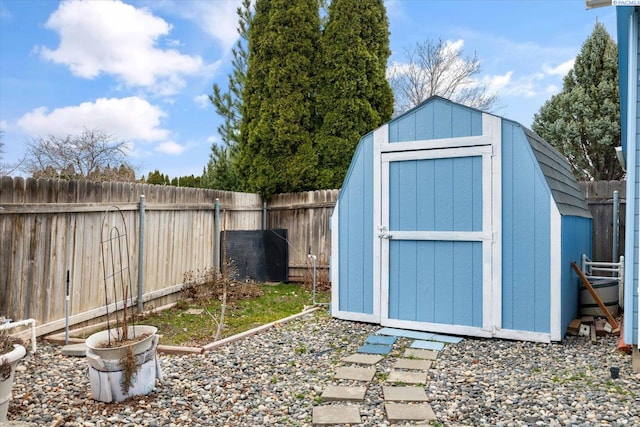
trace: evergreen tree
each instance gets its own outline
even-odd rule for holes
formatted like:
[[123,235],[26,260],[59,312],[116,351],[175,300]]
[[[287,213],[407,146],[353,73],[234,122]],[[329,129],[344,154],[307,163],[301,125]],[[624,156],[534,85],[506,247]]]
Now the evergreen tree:
[[601,23],[597,23],[592,33],[583,45],[575,61],[573,69],[565,76],[562,91],[548,100],[535,115],[532,126],[533,130],[555,147],[567,157],[578,180],[614,180],[623,177],[623,171],[617,159],[614,148],[620,145],[620,127],[617,46]]
[[148,184],[161,185],[165,185],[169,184],[169,180],[168,177],[163,174],[161,174],[157,169],[153,172],[149,172],[146,182]]
[[223,118],[223,122],[217,129],[222,141],[222,147],[213,142],[211,149],[210,158],[201,180],[207,188],[213,188],[234,191],[241,189],[240,181],[236,170],[235,160],[237,156],[240,133],[240,127],[242,100],[248,57],[247,47],[248,31],[252,20],[251,0],[243,0],[242,5],[236,9],[239,20],[237,30],[240,37],[231,51],[233,56],[232,62],[233,70],[228,76],[228,87],[225,93],[218,84],[213,84],[213,94],[208,96],[214,106],[217,114]]
[[319,64],[317,111],[322,122],[316,138],[319,163],[318,188],[340,188],[359,140],[364,135],[390,119],[393,111],[393,94],[385,76],[387,61],[390,55],[388,23],[383,0],[333,0],[329,8],[329,16],[321,41]]
[[312,140],[314,128],[315,57],[319,42],[320,26],[318,0],[257,0],[249,32],[249,53],[247,71],[242,101],[241,142],[238,162],[239,170],[247,190],[257,192],[266,200],[276,193],[314,189],[317,160]]

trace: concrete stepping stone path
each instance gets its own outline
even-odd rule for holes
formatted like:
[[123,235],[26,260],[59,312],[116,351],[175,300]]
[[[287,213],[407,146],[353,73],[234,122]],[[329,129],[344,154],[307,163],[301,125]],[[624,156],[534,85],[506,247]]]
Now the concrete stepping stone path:
[[440,351],[440,350],[444,349],[445,344],[441,342],[432,341],[428,341],[416,340],[410,345],[410,348],[421,349]]
[[356,386],[352,387],[342,386],[329,385],[325,390],[321,396],[325,401],[363,401],[368,387],[362,386]]
[[393,367],[394,370],[402,369],[409,370],[414,370],[427,371],[431,368],[432,361],[428,360],[420,359],[409,359],[401,358],[397,359]]
[[[398,337],[408,338],[414,340],[401,356],[396,359],[382,387],[385,410],[389,423],[409,423],[413,425],[425,425],[436,418],[429,403],[425,388],[416,384],[427,384],[429,370],[446,343],[459,343],[463,338],[416,331],[410,331],[392,328],[382,328],[373,335],[368,336],[364,343],[355,353],[341,359],[344,364],[365,365],[367,367],[349,366],[338,367],[333,380],[349,380],[369,382],[374,379],[376,372],[375,365],[391,352]],[[367,392],[367,386],[354,386],[328,385],[321,396],[327,404],[314,407],[312,421],[314,425],[361,424],[360,408],[356,405],[344,404],[335,405],[335,402],[364,402]]]
[[424,402],[428,400],[426,393],[424,388],[412,386],[383,386],[383,395],[385,401],[393,401],[416,402]]
[[349,405],[333,405],[329,406],[317,406],[313,408],[312,421],[314,425],[324,425],[347,424],[357,424],[361,423],[360,411],[357,406]]
[[387,403],[386,403],[385,404],[385,408],[389,422],[394,423],[394,422],[411,421],[425,421],[436,420],[436,418],[431,407],[428,403],[418,404]]
[[374,365],[383,359],[384,357],[380,355],[374,354],[362,354],[358,353],[349,356],[342,359],[343,362],[347,363],[351,363],[369,365]]
[[385,345],[392,345],[396,342],[397,338],[398,337],[392,336],[370,335],[365,341],[366,344]]
[[358,381],[371,381],[375,374],[376,370],[372,368],[354,367],[339,367],[333,379],[357,380]]
[[393,383],[416,384],[426,384],[428,376],[426,372],[418,371],[394,371],[396,370],[390,372],[386,380],[387,383]]
[[356,351],[359,353],[385,355],[389,354],[392,350],[393,347],[390,345],[365,344]]
[[431,360],[436,360],[438,355],[438,351],[431,350],[415,349],[410,348],[405,350],[404,355],[405,358],[411,358]]

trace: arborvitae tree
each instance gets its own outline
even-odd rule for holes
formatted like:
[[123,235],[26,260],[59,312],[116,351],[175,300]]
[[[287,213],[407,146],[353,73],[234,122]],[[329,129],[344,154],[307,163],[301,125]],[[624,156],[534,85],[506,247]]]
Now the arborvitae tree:
[[249,58],[243,96],[240,151],[238,161],[239,170],[248,190],[256,192],[266,199],[277,193],[309,190],[314,188],[317,163],[317,159],[312,140],[314,128],[315,56],[319,45],[320,27],[318,0],[256,0],[255,13],[249,29]]
[[393,111],[393,94],[385,76],[387,61],[390,55],[388,23],[383,0],[333,0],[329,8],[329,17],[322,36],[319,56],[317,109],[321,123],[316,139],[319,164],[318,188],[340,188],[360,137],[390,119]]
[[225,93],[218,84],[213,84],[213,94],[209,95],[210,100],[214,106],[217,114],[223,118],[223,122],[217,129],[222,141],[222,146],[212,143],[210,158],[202,177],[203,182],[206,187],[232,191],[241,189],[240,181],[236,169],[235,160],[237,155],[240,138],[240,128],[242,101],[248,58],[247,44],[248,32],[252,19],[251,0],[243,0],[242,5],[236,9],[239,20],[237,30],[240,37],[231,51],[233,56],[232,62],[233,70],[228,76],[228,86]]
[[154,172],[150,172],[147,177],[146,182],[147,184],[164,185],[168,185],[169,181],[168,177],[163,174],[161,174],[157,168]]
[[583,180],[614,180],[623,177],[623,171],[617,159],[614,148],[620,145],[620,123],[617,48],[615,43],[601,23],[597,23],[592,33],[583,46],[575,61],[573,69],[565,77],[562,91],[547,101],[535,115],[532,126],[533,130],[555,147],[567,157],[577,178]]

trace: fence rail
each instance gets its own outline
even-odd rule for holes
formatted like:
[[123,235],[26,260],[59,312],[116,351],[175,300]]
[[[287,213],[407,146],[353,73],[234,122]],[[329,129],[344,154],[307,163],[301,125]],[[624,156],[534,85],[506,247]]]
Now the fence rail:
[[220,200],[220,230],[261,230],[265,214],[268,228],[287,228],[290,248],[290,273],[301,277],[307,266],[306,260],[309,247],[318,257],[318,265],[326,269],[329,263],[330,243],[328,223],[338,192],[333,190],[277,195],[265,207],[259,195],[215,190],[172,187],[130,183],[97,183],[82,181],[41,180],[3,177],[0,182],[0,314],[13,319],[34,318],[38,324],[38,336],[64,327],[67,270],[70,278],[70,324],[83,322],[104,312],[105,296],[100,250],[104,213],[111,207],[118,207],[123,213],[129,234],[130,274],[136,284],[138,275],[138,240],[140,196],[145,195],[144,253],[143,257],[144,299],[156,305],[181,289],[186,276],[197,277],[215,265],[215,201]]

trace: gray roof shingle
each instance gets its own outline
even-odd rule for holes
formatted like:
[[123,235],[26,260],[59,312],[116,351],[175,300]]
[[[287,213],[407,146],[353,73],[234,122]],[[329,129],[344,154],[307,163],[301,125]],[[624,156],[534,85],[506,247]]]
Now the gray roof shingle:
[[571,170],[568,160],[548,143],[532,131],[523,126],[524,132],[551,190],[554,199],[561,215],[576,216],[588,218],[592,218],[591,214],[585,199]]

